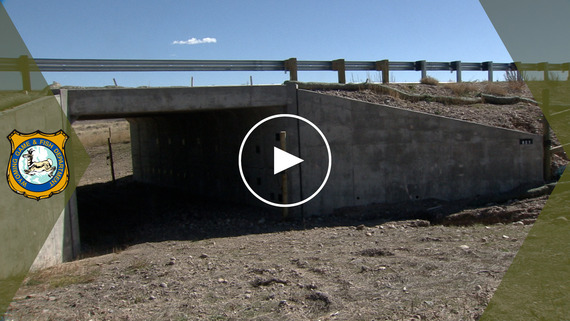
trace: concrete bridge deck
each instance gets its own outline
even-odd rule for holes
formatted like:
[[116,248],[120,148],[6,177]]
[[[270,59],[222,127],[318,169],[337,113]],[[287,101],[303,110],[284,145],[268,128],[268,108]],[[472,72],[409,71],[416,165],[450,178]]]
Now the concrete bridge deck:
[[68,113],[72,120],[98,119],[109,118],[125,118],[170,113],[180,113],[192,111],[217,109],[266,107],[283,106],[287,104],[287,95],[286,86],[280,85],[269,85],[267,86],[238,86],[216,87],[176,87],[154,88],[110,89],[63,89],[59,91],[63,101],[67,103]]

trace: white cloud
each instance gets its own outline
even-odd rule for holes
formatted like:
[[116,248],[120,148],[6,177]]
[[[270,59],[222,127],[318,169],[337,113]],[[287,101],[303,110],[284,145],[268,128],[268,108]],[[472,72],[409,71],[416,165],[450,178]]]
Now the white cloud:
[[172,45],[173,44],[188,45],[193,45],[207,43],[215,43],[217,42],[216,38],[213,38],[208,37],[200,39],[195,38],[191,38],[187,40],[177,41],[173,41]]

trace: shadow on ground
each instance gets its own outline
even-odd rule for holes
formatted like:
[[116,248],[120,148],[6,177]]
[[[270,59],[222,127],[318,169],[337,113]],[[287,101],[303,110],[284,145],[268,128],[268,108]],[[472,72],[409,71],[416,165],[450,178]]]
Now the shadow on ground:
[[[493,205],[513,199],[520,191],[497,196],[450,202],[432,199],[391,204],[376,204],[368,206],[341,209],[326,217],[296,217],[284,221],[278,211],[245,205],[229,203],[193,197],[181,191],[134,182],[131,176],[117,180],[115,184],[109,182],[78,187],[79,222],[83,256],[97,255],[123,249],[128,246],[148,242],[157,242],[169,240],[199,240],[203,239],[306,229],[317,227],[348,226],[374,226],[390,221],[417,219],[429,221],[421,224],[442,223],[452,214],[470,208]],[[491,220],[482,223],[505,223],[515,220],[511,214],[499,216],[494,213]]]

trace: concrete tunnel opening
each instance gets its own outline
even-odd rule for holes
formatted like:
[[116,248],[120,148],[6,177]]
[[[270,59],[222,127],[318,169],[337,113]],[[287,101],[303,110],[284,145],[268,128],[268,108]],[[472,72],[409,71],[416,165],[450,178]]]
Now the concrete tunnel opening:
[[[212,188],[219,188],[219,179],[206,189],[203,183],[198,184],[200,189],[176,186],[192,179],[196,173],[207,172],[207,179],[218,176],[227,178],[228,173],[220,168],[234,169],[235,157],[224,158],[224,164],[195,157],[195,167],[177,171],[163,169],[160,158],[144,175],[160,180],[156,182],[133,178],[131,127],[134,122],[149,124],[167,124],[171,127],[182,126],[188,127],[192,122],[196,124],[217,122],[209,112],[194,112],[187,115],[177,115],[166,121],[151,117],[143,120],[121,119],[76,121],[73,126],[93,159],[77,191],[78,213],[82,255],[87,256],[115,251],[134,244],[175,240],[197,240],[207,238],[271,232],[301,227],[289,222],[281,222],[280,212],[272,209],[249,205],[212,194]],[[204,155],[212,155],[221,145],[205,135],[194,133],[184,137],[174,137],[167,134],[149,139],[148,146],[141,148],[147,153],[153,153],[152,147],[160,150],[162,143],[170,149],[186,149],[184,156],[174,156],[187,158],[196,153],[196,146],[207,144],[212,147],[212,151],[204,151]],[[111,143],[116,181],[111,180],[111,162],[107,138],[111,132]],[[194,118],[198,121],[180,120],[180,117]],[[199,193],[201,189],[208,193]]]

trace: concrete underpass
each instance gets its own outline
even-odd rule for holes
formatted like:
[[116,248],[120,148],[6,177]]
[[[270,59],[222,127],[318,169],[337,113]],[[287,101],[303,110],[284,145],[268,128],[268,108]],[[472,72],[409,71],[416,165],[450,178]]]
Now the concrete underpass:
[[[277,114],[294,114],[308,119],[321,129],[329,142],[332,154],[332,169],[328,181],[320,193],[304,205],[290,209],[290,216],[326,216],[342,208],[404,201],[434,199],[455,200],[505,192],[524,186],[535,186],[543,183],[543,149],[541,136],[380,105],[331,96],[297,88],[296,84],[260,86],[123,89],[62,89],[60,95],[62,105],[72,121],[89,119],[126,118],[130,123],[134,180],[155,185],[178,188],[195,196],[257,206],[280,214],[281,209],[269,207],[251,195],[241,180],[237,165],[240,143],[250,128],[263,118]],[[312,194],[321,183],[326,169],[322,143],[309,126],[290,120],[279,120],[261,128],[247,140],[242,161],[246,179],[262,197],[278,203],[282,198],[282,184],[273,174],[273,162],[270,151],[281,143],[276,138],[280,131],[287,131],[287,151],[303,158],[305,162],[288,170],[288,203],[297,202]]]

